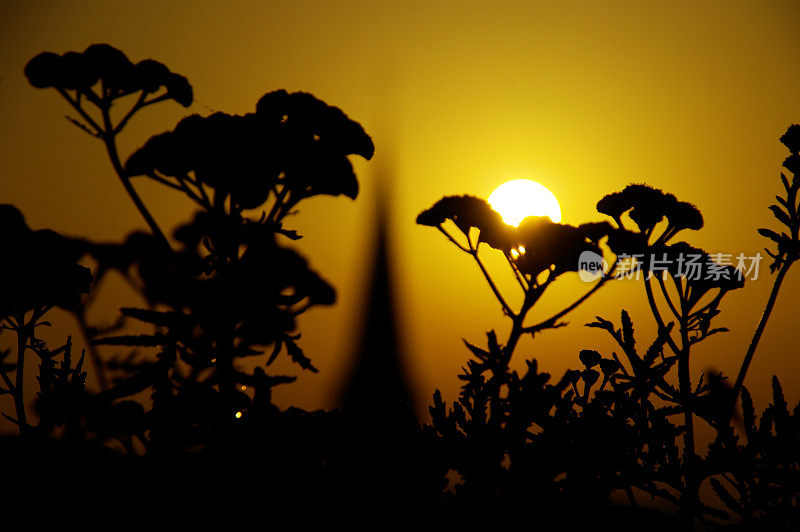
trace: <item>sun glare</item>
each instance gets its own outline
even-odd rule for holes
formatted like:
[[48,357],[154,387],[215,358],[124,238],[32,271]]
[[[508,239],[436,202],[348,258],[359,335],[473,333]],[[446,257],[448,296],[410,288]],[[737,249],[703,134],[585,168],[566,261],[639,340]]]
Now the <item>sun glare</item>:
[[499,213],[507,224],[517,226],[526,216],[548,216],[553,222],[561,222],[561,211],[558,201],[551,191],[542,185],[534,181],[526,179],[516,179],[505,183],[496,188],[491,194],[488,199],[489,204]]

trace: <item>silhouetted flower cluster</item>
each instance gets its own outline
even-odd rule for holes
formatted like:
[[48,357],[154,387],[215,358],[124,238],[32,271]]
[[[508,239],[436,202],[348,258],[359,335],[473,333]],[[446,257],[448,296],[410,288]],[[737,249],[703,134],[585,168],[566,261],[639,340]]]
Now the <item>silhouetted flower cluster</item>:
[[692,204],[678,200],[673,194],[665,193],[659,190],[643,184],[631,184],[621,191],[607,195],[597,203],[597,210],[612,217],[620,228],[624,227],[622,215],[627,212],[640,231],[649,237],[657,224],[666,218],[669,225],[660,238],[660,242],[666,242],[678,232],[684,229],[699,230],[703,225],[703,219],[699,210]]
[[12,205],[0,205],[0,227],[4,228],[0,236],[0,246],[3,250],[4,258],[0,263],[0,294],[0,316],[18,316],[32,310],[48,309],[56,306],[69,309],[75,307],[84,293],[89,293],[92,277],[90,270],[77,263],[83,251],[74,242],[50,230],[30,230],[21,213]]
[[468,236],[471,228],[479,230],[478,242],[484,242],[491,247],[501,250],[509,250],[514,247],[513,228],[504,223],[500,214],[491,207],[486,200],[468,195],[445,196],[428,209],[419,214],[416,220],[417,224],[434,227],[440,227],[448,220],[453,222],[463,235]]
[[[126,169],[129,175],[148,175],[186,189],[191,184],[190,196],[206,209],[222,205],[230,196],[233,211],[260,207],[272,193],[284,214],[302,199],[320,194],[356,198],[358,191],[358,183],[347,155],[357,154],[368,159],[372,157],[374,148],[371,140],[360,125],[350,119],[339,109],[328,105],[308,94],[277,91],[264,95],[258,102],[256,112],[240,116],[217,113],[204,117],[193,115],[184,119],[171,131],[153,137],[127,160]],[[206,196],[203,186],[209,186],[214,192],[211,198]]]
[[[75,90],[87,95],[96,103],[105,98],[115,98],[141,91],[146,94],[158,92],[164,86],[166,97],[174,100],[186,108],[191,104],[193,99],[192,88],[185,77],[172,72],[161,63],[151,59],[147,59],[134,64],[122,52],[107,44],[93,44],[82,53],[74,52],[67,52],[61,55],[50,52],[43,52],[33,58],[25,67],[25,74],[32,86],[39,88],[50,88]],[[102,94],[93,94],[92,89],[98,82],[102,82]]]
[[580,254],[586,250],[601,256],[603,252],[597,244],[611,231],[611,226],[605,222],[584,224],[577,227],[553,222],[547,217],[530,216],[526,218],[516,227],[506,224],[499,213],[492,208],[486,200],[472,196],[445,196],[428,209],[418,215],[417,224],[436,227],[445,233],[444,222],[451,220],[471,245],[470,229],[478,229],[475,245],[483,243],[506,254],[520,273],[535,280],[538,275],[546,270],[551,272],[550,280],[565,272],[578,271]]
[[602,251],[598,244],[611,228],[603,223],[584,224],[576,227],[571,225],[552,222],[549,217],[527,217],[521,221],[514,235],[515,248],[521,250],[514,260],[520,271],[533,277],[544,271],[551,270],[553,279],[562,273],[579,271],[581,253],[590,252],[602,257]]

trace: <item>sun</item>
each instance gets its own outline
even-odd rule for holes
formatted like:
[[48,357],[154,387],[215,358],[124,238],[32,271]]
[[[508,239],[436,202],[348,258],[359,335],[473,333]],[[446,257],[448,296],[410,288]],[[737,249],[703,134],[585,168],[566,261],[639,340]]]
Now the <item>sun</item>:
[[542,185],[534,181],[526,179],[516,179],[504,183],[496,188],[491,194],[488,199],[489,204],[499,213],[507,224],[517,226],[526,216],[548,216],[553,222],[561,222],[561,211],[559,203],[553,193]]

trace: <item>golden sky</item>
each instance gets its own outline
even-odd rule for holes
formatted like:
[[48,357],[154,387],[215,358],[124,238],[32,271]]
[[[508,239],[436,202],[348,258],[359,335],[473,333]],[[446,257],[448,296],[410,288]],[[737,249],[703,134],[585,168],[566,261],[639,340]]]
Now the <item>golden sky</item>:
[[[416,214],[444,195],[469,193],[485,197],[504,180],[529,177],[547,186],[559,199],[566,224],[603,219],[593,208],[599,198],[632,182],[646,182],[699,205],[706,220],[705,229],[681,236],[711,252],[753,255],[766,243],[754,230],[773,222],[767,207],[780,188],[778,173],[787,151],[777,140],[791,122],[800,122],[800,4],[794,1],[546,2],[327,1],[175,2],[6,1],[0,4],[0,201],[18,205],[34,228],[48,227],[73,235],[112,240],[145,226],[112,171],[100,144],[63,120],[68,107],[54,92],[31,88],[22,74],[25,63],[39,51],[79,51],[98,41],[114,45],[135,61],[151,57],[189,78],[197,98],[190,110],[166,103],[139,114],[120,140],[123,159],[153,134],[169,129],[186,113],[250,112],[261,94],[278,88],[307,91],[347,112],[373,136],[377,151],[372,163],[356,162],[363,192],[355,202],[342,198],[315,198],[290,223],[307,236],[296,244],[319,272],[337,287],[339,304],[310,312],[300,321],[304,347],[321,371],[275,393],[279,403],[307,408],[330,407],[352,350],[350,340],[359,316],[379,179],[385,179],[404,348],[420,404],[424,406],[437,386],[452,400],[458,389],[457,375],[467,356],[461,337],[480,344],[491,327],[504,339],[508,326],[476,267],[435,230],[414,225]],[[542,367],[558,376],[576,361],[580,348],[593,347],[608,355],[613,346],[600,331],[581,326],[597,314],[618,321],[621,307],[631,310],[641,343],[650,343],[654,330],[640,283],[622,282],[607,288],[570,317],[571,326],[547,333],[520,346],[517,357],[537,356]],[[800,379],[796,358],[800,337],[795,307],[800,288],[800,270],[788,278],[747,379],[763,407],[771,374],[779,373],[790,400],[797,401]],[[727,298],[717,324],[733,332],[709,338],[693,356],[693,375],[711,366],[735,375],[772,283],[764,260],[758,280]],[[189,215],[190,206],[161,186],[135,182],[162,227],[172,227]],[[535,314],[545,317],[586,288],[574,279],[559,281]],[[101,304],[111,322],[114,308],[132,302],[121,293],[107,296]],[[51,332],[53,340],[64,337],[63,328]]]

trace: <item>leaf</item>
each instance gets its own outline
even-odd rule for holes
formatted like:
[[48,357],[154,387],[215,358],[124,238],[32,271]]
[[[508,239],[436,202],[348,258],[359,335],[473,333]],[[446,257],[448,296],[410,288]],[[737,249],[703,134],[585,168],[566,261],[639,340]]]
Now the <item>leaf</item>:
[[633,323],[627,311],[623,309],[621,313],[623,347],[631,353],[635,353],[635,343]]
[[715,492],[728,508],[741,516],[743,513],[743,507],[730,492],[726,489],[724,485],[715,478],[711,477],[710,484]]
[[601,316],[596,316],[595,318],[597,321],[585,324],[585,326],[594,328],[598,328],[603,329],[607,331],[613,335],[615,335],[615,331],[613,323],[600,317]]
[[153,385],[155,380],[153,371],[147,371],[153,369],[155,366],[149,365],[140,373],[136,375],[116,380],[112,387],[104,391],[99,395],[105,399],[112,400],[124,397],[129,397],[137,394],[145,390]]
[[275,232],[280,234],[292,240],[298,240],[302,238],[302,236],[298,234],[296,230],[290,230],[280,227],[275,229]]
[[781,172],[780,175],[783,185],[787,192],[789,192],[792,188],[786,176]]
[[482,360],[488,360],[490,357],[490,353],[470,343],[464,339],[461,339],[465,344],[475,356]]
[[777,376],[773,376],[772,382],[773,396],[773,404],[776,420],[780,420],[789,416],[788,407],[781,385]]
[[663,329],[659,331],[659,334],[656,339],[647,350],[644,357],[644,362],[648,367],[653,363],[658,356],[662,355],[664,346],[668,340],[671,330],[675,324],[669,323]]
[[496,334],[494,330],[492,330],[487,332],[487,338],[489,351],[497,356],[502,356],[502,349],[499,343],[498,343]]
[[781,237],[776,232],[766,228],[761,228],[757,230],[760,235],[764,236],[777,243],[781,243]]
[[674,365],[677,361],[678,357],[674,356],[663,359],[664,361],[652,367],[652,371],[656,374],[663,377]]
[[145,347],[164,346],[170,344],[171,340],[165,335],[160,334],[146,335],[125,335],[94,340],[92,342],[93,345],[115,345],[128,346]]
[[287,349],[287,352],[294,363],[298,364],[301,368],[317,373],[318,369],[312,364],[310,359],[306,356],[301,348],[288,336],[283,339]]
[[769,208],[773,213],[776,219],[778,220],[786,226],[791,228],[792,224],[791,218],[783,209],[777,205],[772,204]]
[[745,431],[749,442],[755,430],[755,410],[751,395],[746,387],[741,387],[741,397],[743,420]]
[[283,340],[279,338],[275,343],[273,350],[271,354],[266,363],[266,367],[270,365],[274,362],[278,355],[280,351],[283,344]]
[[121,308],[120,311],[123,315],[131,317],[137,320],[158,326],[167,327],[184,326],[188,325],[191,319],[189,315],[178,312],[165,312],[136,308]]

